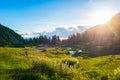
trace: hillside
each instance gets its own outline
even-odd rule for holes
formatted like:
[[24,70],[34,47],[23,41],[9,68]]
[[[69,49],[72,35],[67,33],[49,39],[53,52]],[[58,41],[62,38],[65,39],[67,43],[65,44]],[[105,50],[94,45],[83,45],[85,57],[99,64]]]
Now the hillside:
[[95,26],[85,31],[83,34],[86,41],[89,42],[92,48],[91,50],[95,53],[97,53],[97,55],[102,55],[101,53],[105,54],[112,53],[119,53],[120,49],[119,51],[120,45],[120,22],[119,24],[120,20],[120,13],[118,14],[117,14],[114,16],[112,18],[109,22],[108,20],[108,23],[100,25]]
[[12,30],[0,24],[0,46],[14,46],[18,44],[22,44],[23,40],[23,39],[20,35],[16,33]]

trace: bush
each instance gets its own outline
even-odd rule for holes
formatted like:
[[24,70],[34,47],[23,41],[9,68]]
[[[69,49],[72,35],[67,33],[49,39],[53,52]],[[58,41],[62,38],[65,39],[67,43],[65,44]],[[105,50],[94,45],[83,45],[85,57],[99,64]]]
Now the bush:
[[65,64],[69,66],[70,67],[78,66],[78,60],[74,58],[67,58],[69,59],[64,59],[60,62],[63,64]]
[[56,71],[56,69],[54,68],[52,63],[44,60],[39,61],[41,62],[35,62],[34,61],[32,70],[36,72],[41,72],[42,74],[46,74],[50,76],[54,75],[54,74]]

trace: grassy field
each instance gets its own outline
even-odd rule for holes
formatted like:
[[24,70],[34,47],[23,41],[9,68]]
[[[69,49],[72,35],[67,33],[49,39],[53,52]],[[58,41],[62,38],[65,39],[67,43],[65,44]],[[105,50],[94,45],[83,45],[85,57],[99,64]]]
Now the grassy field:
[[[70,56],[72,55],[66,55],[66,50],[64,50],[60,48],[47,48],[47,50],[46,51],[42,51],[34,48],[10,48],[4,47],[6,48],[0,48],[0,80],[120,80],[120,55],[112,55],[97,57],[93,58],[87,57],[80,57],[74,58]],[[26,51],[27,49],[27,53]]]

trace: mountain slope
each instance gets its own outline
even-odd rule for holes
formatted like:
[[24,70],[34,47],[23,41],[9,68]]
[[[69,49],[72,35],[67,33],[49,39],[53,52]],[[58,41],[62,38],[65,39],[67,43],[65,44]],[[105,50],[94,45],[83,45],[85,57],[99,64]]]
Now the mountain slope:
[[21,44],[23,42],[23,38],[12,30],[0,24],[0,46],[14,46],[16,44]]
[[119,48],[120,50],[120,22],[119,24],[120,20],[120,13],[118,14],[117,14],[114,16],[112,18],[108,23],[102,25],[98,25],[91,28],[87,30],[83,33],[85,40],[90,43],[93,53],[97,53],[97,55],[107,54],[112,53],[118,53],[120,52]]

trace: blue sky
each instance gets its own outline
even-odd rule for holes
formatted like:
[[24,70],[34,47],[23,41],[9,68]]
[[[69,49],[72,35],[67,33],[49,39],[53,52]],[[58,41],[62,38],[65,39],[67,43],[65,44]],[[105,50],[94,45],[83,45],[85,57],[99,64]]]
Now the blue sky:
[[119,7],[120,0],[0,0],[0,23],[9,27],[12,29],[27,32],[35,32],[50,31],[54,30],[57,27],[65,27],[65,28],[73,26],[71,27],[73,27],[81,25],[89,25],[91,26],[102,23],[108,20],[114,15],[120,11],[120,5]]

